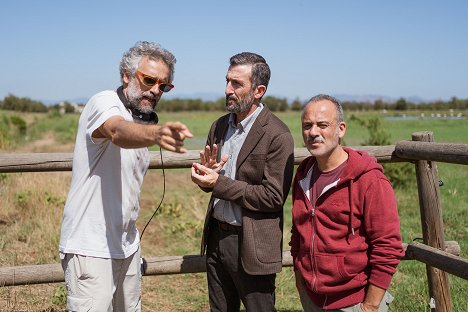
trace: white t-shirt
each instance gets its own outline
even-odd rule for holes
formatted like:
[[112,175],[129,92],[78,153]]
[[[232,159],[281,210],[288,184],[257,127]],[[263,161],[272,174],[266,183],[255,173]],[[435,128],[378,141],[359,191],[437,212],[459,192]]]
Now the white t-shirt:
[[122,116],[125,120],[133,121],[132,117],[119,98],[115,91],[103,91],[92,97],[86,105],[80,117],[73,159],[73,170],[71,186],[64,210],[59,249],[62,254],[71,253],[95,257],[106,258],[123,259],[133,254],[139,248],[139,235],[135,224],[139,213],[140,188],[149,165],[149,153],[147,148],[129,149],[121,148],[106,138],[100,139],[92,138],[92,133],[108,119],[113,116]]

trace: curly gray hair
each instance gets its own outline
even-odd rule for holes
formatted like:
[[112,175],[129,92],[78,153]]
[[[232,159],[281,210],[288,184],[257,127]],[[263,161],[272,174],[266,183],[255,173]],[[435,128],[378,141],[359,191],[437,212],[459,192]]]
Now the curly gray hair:
[[143,56],[148,56],[150,59],[163,61],[169,67],[170,73],[169,82],[172,82],[174,75],[174,66],[176,62],[176,58],[173,54],[156,43],[145,41],[138,41],[134,46],[124,53],[120,63],[120,77],[123,84],[123,77],[126,72],[134,76],[137,69]]

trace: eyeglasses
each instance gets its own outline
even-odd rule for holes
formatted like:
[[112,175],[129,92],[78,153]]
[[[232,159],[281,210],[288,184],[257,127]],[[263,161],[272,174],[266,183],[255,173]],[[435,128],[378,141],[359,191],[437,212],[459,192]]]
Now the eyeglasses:
[[158,89],[163,92],[169,92],[174,86],[173,84],[166,82],[164,82],[159,79],[145,74],[137,70],[136,75],[139,79],[142,84],[148,87],[152,87],[157,84],[158,84]]

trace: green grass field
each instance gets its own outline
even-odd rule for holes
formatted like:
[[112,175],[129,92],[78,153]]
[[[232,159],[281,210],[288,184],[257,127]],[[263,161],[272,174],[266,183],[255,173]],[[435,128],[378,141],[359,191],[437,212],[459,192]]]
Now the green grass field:
[[[59,262],[57,248],[60,225],[60,218],[69,183],[70,173],[25,173],[0,176],[0,193],[5,200],[0,213],[0,266]],[[209,195],[201,191],[191,183],[189,169],[166,170],[166,190],[165,199],[160,211],[146,231],[142,243],[142,252],[145,257],[172,255],[198,254],[203,220]],[[143,310],[148,311],[208,311],[206,281],[204,274],[177,275],[144,277],[143,282]],[[462,256],[467,258],[468,242],[468,193],[467,188],[468,166],[438,163],[439,177],[445,183],[440,189],[446,240],[455,240],[460,244]],[[396,296],[390,311],[428,311],[428,290],[425,265],[414,261],[404,261],[399,266],[390,290]],[[77,115],[51,119],[42,115],[26,116],[31,138],[19,150],[54,151],[57,145],[63,146],[67,151],[72,151]],[[0,288],[0,311],[64,311],[63,301],[57,300],[60,294],[60,284],[37,286],[7,287]],[[384,127],[390,133],[392,144],[400,140],[410,140],[414,131],[433,131],[436,142],[468,143],[468,120],[428,120],[406,121],[383,120]],[[415,177],[410,177],[410,187],[396,190],[403,240],[409,242],[422,236]],[[213,120],[220,116],[222,112],[192,112],[170,113],[161,112],[160,121],[179,120],[188,125],[195,137],[187,142],[187,149],[198,149],[203,148],[207,132]],[[141,230],[157,205],[162,195],[162,170],[151,170],[145,179],[142,192],[142,209],[138,225]],[[284,268],[277,278],[277,311],[302,311],[294,283],[294,276],[291,268]],[[450,276],[453,311],[468,311],[468,281]],[[299,112],[286,112],[277,114],[290,128],[294,137],[296,147],[302,147]],[[359,146],[368,136],[367,130],[354,122],[349,122],[345,141],[346,145]],[[291,221],[291,198],[287,199],[285,210],[284,248],[288,249]],[[42,134],[53,132],[55,143],[40,148],[33,144]],[[2,310],[1,306],[7,302],[9,309]],[[364,119],[367,113],[354,113]]]
[[[411,140],[411,133],[419,131],[432,131],[436,142],[457,143],[467,143],[468,139],[467,135],[468,131],[468,119],[451,120],[438,119],[434,120],[383,120],[384,128],[390,133],[392,144],[402,140]],[[223,113],[219,112],[203,112],[195,113],[191,112],[171,113],[161,112],[160,117],[161,123],[173,120],[178,120],[188,125],[192,131],[195,137],[187,142],[188,149],[198,149],[202,147],[205,142],[207,132],[212,122]],[[346,145],[353,146],[361,145],[368,135],[367,130],[353,121],[349,121],[349,117],[353,114],[362,118],[371,115],[375,117],[376,113],[352,112],[345,115],[347,119],[347,132],[345,136],[345,141]],[[300,112],[288,111],[277,114],[289,127],[293,135],[296,147],[303,147],[301,132]]]

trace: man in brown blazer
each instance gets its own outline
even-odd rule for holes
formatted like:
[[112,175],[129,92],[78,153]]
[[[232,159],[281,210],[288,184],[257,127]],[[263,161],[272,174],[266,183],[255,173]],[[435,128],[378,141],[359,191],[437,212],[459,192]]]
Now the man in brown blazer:
[[192,180],[204,190],[212,193],[206,216],[202,241],[202,254],[206,253],[207,278],[211,311],[239,311],[241,300],[247,311],[275,311],[275,283],[276,273],[282,270],[283,206],[289,192],[293,174],[294,154],[294,142],[288,127],[260,102],[266,91],[270,76],[270,68],[263,57],[254,53],[244,52],[231,57],[226,79],[226,108],[230,112],[213,123],[209,133],[205,150],[200,152],[200,163],[194,163],[192,167]]

